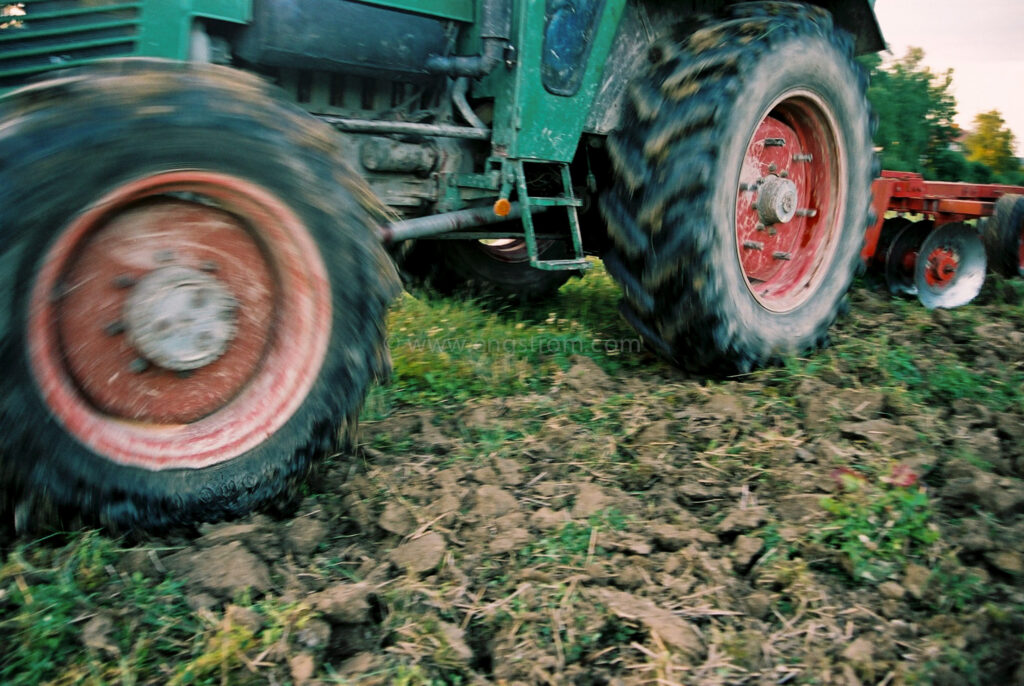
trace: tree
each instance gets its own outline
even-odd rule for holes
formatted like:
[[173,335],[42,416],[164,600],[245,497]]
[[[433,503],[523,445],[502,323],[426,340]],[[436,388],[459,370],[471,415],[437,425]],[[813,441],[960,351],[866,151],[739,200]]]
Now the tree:
[[878,54],[862,57],[862,63],[869,69],[871,78],[868,97],[879,120],[874,142],[880,149],[882,166],[889,169],[918,172],[930,177],[952,179],[966,167],[966,161],[949,146],[960,132],[953,120],[956,113],[956,102],[950,91],[953,75],[952,69],[936,75],[922,64],[925,54],[921,48],[911,47],[905,56],[886,65]]
[[974,131],[965,138],[965,145],[970,161],[983,163],[999,175],[1009,174],[1020,170],[1020,163],[1014,154],[1015,136],[1005,125],[1005,121],[997,109],[977,114],[974,120]]

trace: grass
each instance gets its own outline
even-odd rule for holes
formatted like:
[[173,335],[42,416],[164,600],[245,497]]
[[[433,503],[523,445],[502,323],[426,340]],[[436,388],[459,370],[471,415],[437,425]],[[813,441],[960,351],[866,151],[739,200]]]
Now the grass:
[[462,401],[482,397],[507,397],[547,391],[556,372],[567,370],[574,355],[588,356],[609,372],[638,366],[643,358],[639,339],[617,314],[618,291],[598,262],[583,279],[574,279],[542,306],[514,307],[470,300],[403,294],[390,312],[389,326],[393,368],[393,382],[385,389],[376,390],[368,405],[372,408],[387,408],[397,404],[432,405]]

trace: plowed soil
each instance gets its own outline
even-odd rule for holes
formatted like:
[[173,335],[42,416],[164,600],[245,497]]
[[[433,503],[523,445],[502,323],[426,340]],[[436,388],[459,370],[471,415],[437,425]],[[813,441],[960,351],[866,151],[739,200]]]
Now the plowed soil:
[[[197,683],[486,684],[1024,684],[1024,405],[1019,386],[1024,360],[1024,329],[1019,286],[997,281],[966,309],[933,312],[862,287],[854,291],[851,312],[836,329],[833,347],[787,366],[730,379],[689,378],[652,359],[620,372],[580,355],[544,382],[547,391],[431,406],[396,403],[380,419],[364,420],[357,455],[333,457],[315,474],[302,501],[284,514],[260,514],[193,532],[132,543],[121,548],[75,634],[97,661],[124,660],[127,648],[110,637],[140,613],[127,595],[111,591],[118,578],[183,580],[182,595],[204,635],[236,629],[249,637]],[[269,615],[270,606],[291,608],[287,621]],[[170,683],[179,662],[160,667]]]

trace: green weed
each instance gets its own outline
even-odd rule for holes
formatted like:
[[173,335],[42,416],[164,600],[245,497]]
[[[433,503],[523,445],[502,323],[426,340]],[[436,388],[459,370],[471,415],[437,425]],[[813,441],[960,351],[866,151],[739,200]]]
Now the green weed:
[[838,476],[843,489],[839,496],[822,498],[822,505],[832,516],[832,521],[814,534],[816,541],[839,551],[844,557],[846,570],[854,580],[864,582],[879,582],[894,576],[907,561],[927,559],[940,535],[927,494],[923,487],[912,485],[904,486],[883,481],[872,482],[849,469]]

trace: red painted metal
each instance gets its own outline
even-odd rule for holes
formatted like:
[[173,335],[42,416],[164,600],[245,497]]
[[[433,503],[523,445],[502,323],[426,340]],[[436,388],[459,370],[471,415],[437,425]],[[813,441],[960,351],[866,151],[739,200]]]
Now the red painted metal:
[[[831,117],[825,105],[813,94],[795,91],[779,101],[760,124],[749,142],[738,185],[736,208],[736,249],[748,287],[761,306],[771,311],[784,312],[799,306],[814,290],[811,286],[827,276],[822,266],[835,246],[836,229],[843,205],[841,175],[842,160]],[[766,180],[775,177],[791,182],[795,185],[797,214],[787,221],[766,222],[756,203],[763,196],[762,187]]]
[[[996,200],[1004,194],[1024,194],[1024,187],[996,184],[976,184],[952,182],[927,181],[920,174],[908,172],[883,171],[873,184],[873,207],[877,220],[866,232],[862,258],[869,262],[885,257],[876,254],[880,235],[886,212],[922,214],[934,221],[936,227],[950,223],[991,216]],[[1022,248],[1022,264],[1024,264],[1024,248]]]
[[957,253],[949,248],[937,248],[929,254],[925,274],[925,279],[930,286],[935,287],[945,286],[955,280],[958,266],[960,261]]
[[[29,355],[34,377],[51,411],[70,433],[95,452],[121,464],[148,469],[205,467],[230,459],[260,444],[292,417],[316,379],[326,354],[330,330],[331,296],[326,270],[315,242],[299,218],[272,193],[238,177],[199,171],[175,171],[144,177],[118,187],[77,216],[58,234],[33,285],[28,320]],[[185,376],[155,367],[139,373],[130,369],[136,355],[122,337],[103,328],[119,318],[127,284],[169,260],[200,270],[216,262],[216,276],[240,303],[237,334],[221,358]]]

